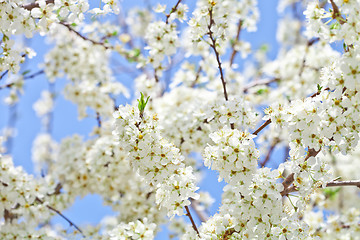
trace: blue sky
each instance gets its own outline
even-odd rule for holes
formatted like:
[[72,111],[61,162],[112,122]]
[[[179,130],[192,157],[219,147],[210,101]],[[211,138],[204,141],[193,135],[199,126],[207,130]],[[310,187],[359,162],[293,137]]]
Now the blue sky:
[[[17,116],[18,116],[15,124],[17,132],[11,152],[13,156],[15,165],[22,165],[29,173],[33,173],[33,167],[31,159],[31,152],[32,142],[38,133],[42,131],[40,119],[36,116],[32,106],[36,100],[40,97],[41,91],[48,88],[47,80],[42,75],[33,79],[29,80],[25,83],[24,92],[16,108]],[[96,124],[96,120],[88,118],[80,121],[77,120],[77,109],[75,105],[68,101],[58,94],[55,105],[53,128],[53,138],[58,141],[65,137],[76,133],[86,136]],[[278,47],[275,39],[278,15],[276,10],[277,4],[277,0],[265,0],[259,1],[260,15],[260,21],[258,25],[258,31],[254,33],[242,33],[241,38],[250,42],[255,49],[266,43],[271,47],[268,56],[271,60],[276,57]],[[63,212],[67,216],[74,222],[80,226],[85,223],[97,224],[103,216],[112,214],[110,207],[103,207],[99,196],[88,196],[83,199],[79,199],[71,208]],[[32,73],[36,72],[40,69],[38,65],[43,62],[44,54],[52,47],[45,43],[44,38],[37,34],[34,38],[25,41],[37,52],[37,56],[22,67],[22,72],[30,69]],[[207,170],[203,181],[199,186],[201,190],[208,191],[217,200],[211,209],[211,214],[215,213],[219,207],[222,188],[225,184],[217,182],[217,173]],[[8,124],[9,114],[9,109],[3,102],[4,97],[8,95],[8,89],[0,90],[0,129],[3,129]],[[144,1],[133,1],[123,0],[122,4],[125,11],[135,5],[141,6]],[[60,93],[66,81],[63,79],[58,79],[55,84],[56,92]],[[168,239],[168,232],[165,230],[160,233],[156,239]],[[127,85],[132,81],[125,75],[119,75],[118,78],[125,81]],[[66,222],[58,217],[54,217],[54,222],[59,222],[67,226]],[[173,0],[171,1],[160,1],[170,6],[174,5],[177,1]],[[283,153],[280,149],[273,157],[279,156],[283,159]],[[194,1],[187,1],[184,2],[194,6]],[[0,80],[0,86],[4,84],[4,80]],[[238,57],[236,61],[241,63],[241,58]],[[157,1],[150,1],[154,3]]]

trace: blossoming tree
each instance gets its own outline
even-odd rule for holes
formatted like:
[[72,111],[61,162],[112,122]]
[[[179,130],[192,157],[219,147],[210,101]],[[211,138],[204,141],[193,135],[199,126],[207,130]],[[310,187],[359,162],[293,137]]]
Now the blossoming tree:
[[[98,124],[88,136],[73,135],[57,143],[51,136],[51,125],[55,91],[45,91],[33,107],[46,129],[34,139],[32,156],[38,175],[34,176],[15,166],[6,146],[10,136],[0,136],[0,239],[154,239],[163,223],[169,222],[175,237],[187,239],[360,239],[360,207],[359,203],[360,171],[360,150],[358,146],[360,125],[360,0],[279,0],[278,11],[289,13],[279,20],[277,38],[281,45],[276,60],[267,60],[265,48],[255,49],[240,36],[243,31],[256,31],[259,14],[256,0],[198,0],[195,7],[188,8],[187,1],[179,0],[122,13],[117,0],[101,0],[99,8],[91,8],[87,0],[1,0],[0,5],[1,46],[0,65],[0,91],[9,91],[5,101],[10,106],[16,104],[28,79],[44,74],[51,86],[60,78],[66,78],[66,85],[60,94],[77,105],[79,118],[96,118]],[[61,213],[73,204],[76,197],[97,194],[117,214],[93,226],[82,226]],[[209,194],[198,188],[203,165],[217,172],[219,181],[225,181],[221,205],[216,214],[209,216],[206,209],[211,201]],[[38,71],[22,72],[22,66],[36,54],[34,50],[15,44],[20,37],[32,38],[38,32],[54,44]],[[115,78],[112,67],[114,55],[126,62],[138,74],[133,78],[135,99],[126,106],[116,104],[115,98],[122,95],[129,97],[128,87]],[[270,168],[274,148],[285,148],[285,157]],[[48,224],[58,214],[70,224],[71,230]],[[103,20],[105,16],[119,16],[112,24]],[[237,66],[240,61],[248,61],[247,67],[242,70]],[[333,42],[341,42],[344,48],[335,50]],[[202,159],[194,159],[192,153],[201,153]]]

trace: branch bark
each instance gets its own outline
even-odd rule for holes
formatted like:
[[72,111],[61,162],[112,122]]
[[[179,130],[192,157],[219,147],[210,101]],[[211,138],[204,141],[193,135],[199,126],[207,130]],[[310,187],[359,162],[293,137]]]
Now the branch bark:
[[111,48],[110,46],[106,46],[104,42],[98,42],[94,40],[88,38],[84,36],[80,33],[72,28],[68,23],[64,22],[60,22],[60,24],[66,27],[67,27],[68,30],[74,33],[81,38],[86,41],[90,41],[92,44],[97,45],[103,46],[105,49],[109,49]]
[[168,21],[171,14],[177,10],[177,8],[181,2],[183,0],[178,0],[178,1],[174,7],[173,7],[169,13],[169,14],[166,15],[166,24],[168,24]]
[[185,206],[186,211],[186,213],[187,211],[186,216],[188,216],[191,222],[193,228],[197,233],[200,238],[200,234],[193,219],[189,210],[188,206]]
[[191,206],[192,208],[195,212],[198,217],[202,222],[206,222],[209,218],[209,217],[206,212],[199,210],[199,202],[197,200],[191,199]]
[[233,63],[236,55],[237,53],[237,51],[235,49],[235,45],[238,40],[239,40],[240,35],[242,27],[243,21],[244,20],[240,19],[238,25],[236,38],[236,42],[235,41],[232,45],[232,51],[230,59],[230,65],[231,67]]
[[[284,183],[282,183],[284,187],[283,191],[280,192],[281,195],[284,196],[286,195],[293,190],[293,188],[289,186],[294,182],[294,173],[290,173],[292,174],[289,174],[283,182]],[[314,149],[310,148],[304,160],[305,161],[306,161],[311,157],[315,157],[320,151],[321,150],[315,151]],[[294,185],[293,187],[295,187]]]

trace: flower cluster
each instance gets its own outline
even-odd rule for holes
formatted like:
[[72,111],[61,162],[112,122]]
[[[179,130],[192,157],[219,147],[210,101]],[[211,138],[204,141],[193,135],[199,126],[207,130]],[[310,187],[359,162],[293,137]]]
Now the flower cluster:
[[140,221],[140,220],[135,221],[137,222],[130,222],[127,224],[123,224],[125,223],[120,224],[115,228],[108,232],[106,234],[107,239],[114,240],[131,239],[135,239],[150,240],[154,239],[154,231],[157,225],[153,223],[149,223],[147,219],[145,218]]
[[208,107],[210,108],[206,110],[204,118],[205,118],[207,122],[211,125],[213,129],[218,129],[225,125],[230,127],[230,124],[234,124],[235,128],[240,128],[246,130],[253,129],[259,120],[258,116],[259,114],[252,107],[249,102],[242,98],[234,98],[227,101],[220,99]]
[[204,116],[204,110],[209,103],[209,99],[213,98],[214,94],[198,87],[197,89],[181,86],[174,89],[170,92],[165,93],[162,98],[156,99],[149,103],[153,107],[155,112],[158,113],[159,119],[159,125],[161,130],[161,134],[178,147],[185,156],[193,151],[202,151],[204,145],[210,141],[208,136],[211,129]]
[[[288,51],[287,51],[280,57],[276,60],[267,64],[264,68],[266,73],[276,79],[278,84],[277,91],[272,93],[271,99],[277,99],[285,97],[291,100],[302,98],[307,96],[317,91],[316,83],[319,83],[320,79],[320,70],[321,68],[330,64],[332,60],[339,56],[339,53],[333,50],[330,45],[323,42],[314,43],[309,46],[309,42],[308,43],[300,44]],[[320,52],[324,54],[319,54]]]
[[[114,107],[114,103],[109,94],[118,95],[121,93],[128,97],[127,89],[119,82],[114,81],[111,71],[108,65],[109,53],[103,45],[94,45],[91,41],[87,41],[83,39],[79,39],[74,33],[68,31],[65,26],[58,26],[58,32],[54,35],[57,45],[45,56],[45,72],[51,83],[57,78],[61,77],[65,74],[72,83],[67,84],[64,90],[65,97],[78,105],[79,118],[83,118],[87,116],[86,108],[90,107],[102,116],[107,117],[111,117]],[[102,58],[102,62],[97,60]]]
[[154,22],[149,24],[147,28],[148,30],[146,33],[145,38],[147,42],[148,46],[145,48],[149,49],[149,55],[148,62],[155,68],[161,67],[161,63],[165,56],[169,56],[175,54],[176,50],[179,45],[178,37],[175,23],[170,23],[168,24],[159,20],[158,22]]
[[[209,30],[213,33],[215,38],[223,41],[228,39],[231,36],[236,35],[236,30],[239,19],[243,21],[241,25],[249,31],[256,31],[256,25],[259,15],[257,7],[257,0],[235,1],[236,0],[215,1],[202,0],[197,2],[197,7],[193,12],[193,16],[189,22],[191,29],[191,38],[194,42],[198,42],[208,34]],[[213,24],[211,29],[207,29],[210,24],[210,12],[211,12]]]
[[144,115],[137,109],[128,105],[120,108],[114,113],[115,123],[115,129],[113,133],[119,142],[129,154],[128,158],[132,167],[153,187],[156,192],[156,202],[162,207],[167,208],[169,216],[179,215],[183,215],[183,207],[190,205],[189,197],[197,199],[195,180],[191,167],[186,167],[183,162],[184,158],[176,147],[165,139],[161,137],[156,124],[157,119],[156,115],[150,116]]
[[204,165],[212,169],[219,171],[219,182],[223,179],[228,183],[232,185],[243,185],[247,188],[257,168],[257,161],[259,157],[259,152],[256,150],[252,135],[246,132],[241,132],[237,129],[233,130],[226,126],[215,133],[210,134],[210,137],[216,145],[210,145],[205,148],[204,157]]
[[[89,0],[0,0],[0,91],[5,90],[7,107],[15,106],[9,116],[10,123],[0,137],[0,239],[75,239],[81,234],[88,239],[153,239],[169,215],[175,235],[181,239],[350,239],[359,235],[359,188],[360,114],[360,2],[356,0],[325,0],[321,1],[279,0],[278,11],[288,13],[287,8],[292,6],[292,12],[280,20],[277,35],[280,46],[276,59],[268,60],[268,47],[262,46],[254,51],[244,31],[256,31],[259,14],[256,0],[200,0],[186,4],[180,0],[171,8],[160,4],[154,8],[125,10],[118,16],[104,16],[110,13],[119,14],[120,0],[101,0],[98,7],[90,9]],[[32,158],[38,178],[17,167],[9,154],[13,150],[11,141],[16,129],[12,128],[16,114],[16,105],[24,89],[24,82],[43,73],[48,78],[50,91],[44,91],[33,107],[45,126],[46,133],[37,135],[33,143]],[[55,92],[54,82],[66,77],[66,84],[56,84],[56,90],[64,85],[61,94],[78,106],[79,118],[92,117],[98,121],[91,134],[82,136],[75,134],[56,143],[51,130],[55,97],[61,92]],[[77,226],[61,213],[79,198],[93,193],[101,197],[103,204],[110,207],[114,214],[95,226]],[[220,208],[212,217],[207,209],[214,200],[207,192],[196,193],[203,169],[200,164],[219,172],[218,181],[225,180]],[[34,51],[18,43],[23,35],[30,39],[37,33],[54,43],[39,71],[27,70],[20,65],[35,55]],[[142,94],[138,104],[115,107],[121,93],[128,98],[127,89],[115,77],[122,74],[131,74],[136,92]],[[76,230],[71,231],[49,224],[56,213],[61,216]],[[263,106],[266,122],[254,131]],[[197,214],[202,223],[199,227],[193,220],[191,213]],[[192,226],[187,226],[183,218],[174,218],[186,214]],[[333,45],[334,41],[344,42],[342,50]],[[279,149],[285,149],[284,156],[279,157]],[[163,20],[154,18],[157,12]],[[236,62],[241,56],[244,63]]]
[[41,168],[42,169],[47,166],[51,165],[51,163],[55,160],[55,156],[57,153],[58,144],[52,139],[50,134],[39,134],[35,139],[33,143],[32,152],[32,159],[35,165],[35,169],[37,172],[41,172]]
[[359,13],[360,9],[360,3],[357,1],[335,0],[331,2],[331,6],[328,10],[324,7],[320,5],[318,1],[310,1],[305,12],[304,13],[307,19],[307,23],[306,35],[309,37],[320,37],[325,40],[331,42],[344,40],[345,43],[349,45],[353,44],[359,41],[360,25],[359,23],[360,21]]
[[[53,194],[56,185],[51,180],[51,178],[45,178],[35,179],[33,175],[26,174],[21,167],[15,167],[13,163],[12,158],[6,155],[4,156],[0,155],[0,165],[2,170],[0,174],[0,217],[6,220],[4,224],[8,226],[10,222],[14,225],[9,229],[23,229],[24,232],[19,231],[19,237],[27,232],[31,235],[43,235],[47,230],[43,228],[41,232],[33,231],[39,223],[50,219],[52,214],[46,205],[52,202],[49,196]],[[17,219],[23,218],[27,225],[25,226],[21,224],[17,225]],[[7,233],[0,233],[0,234],[11,235],[11,230]],[[2,225],[1,229],[6,228]]]

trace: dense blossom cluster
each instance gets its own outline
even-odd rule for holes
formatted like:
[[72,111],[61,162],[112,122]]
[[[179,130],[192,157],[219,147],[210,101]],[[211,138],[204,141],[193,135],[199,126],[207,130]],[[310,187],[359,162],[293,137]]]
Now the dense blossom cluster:
[[[280,15],[276,37],[280,45],[277,57],[268,60],[268,46],[252,44],[244,32],[256,32],[260,13],[257,0],[199,0],[194,4],[179,0],[167,5],[159,4],[145,8],[121,9],[120,0],[102,0],[94,8],[89,0],[1,0],[0,5],[0,93],[5,92],[4,102],[10,107],[8,128],[3,129],[0,138],[0,239],[7,239],[126,239],[153,239],[167,221],[174,237],[181,239],[282,239],[357,239],[360,234],[360,203],[359,199],[360,135],[360,2],[356,0],[280,0],[277,7]],[[48,88],[32,106],[44,127],[34,140],[31,152],[35,175],[31,175],[15,164],[12,155],[16,116],[22,117],[23,112],[18,113],[17,105],[32,79],[42,74],[46,77]],[[58,97],[76,104],[79,119],[94,118],[97,124],[88,136],[74,134],[59,140],[54,131]],[[95,226],[78,225],[62,214],[79,198],[90,194],[100,195],[104,205],[111,207],[114,216],[106,216]],[[225,185],[218,210],[213,216],[208,209],[214,201],[209,192],[199,189],[204,167],[214,170]],[[28,70],[25,66],[36,54],[21,37],[31,38],[39,34],[47,38],[52,45],[38,71]],[[53,224],[53,215],[58,215],[71,225],[68,229]],[[120,99],[140,95],[138,101],[117,107]],[[126,83],[120,74],[129,74],[133,87]],[[343,43],[341,50],[336,43]]]
[[176,147],[161,136],[156,125],[157,115],[143,116],[138,109],[130,106],[120,107],[118,111],[113,114],[116,119],[114,133],[120,144],[125,146],[125,151],[129,151],[129,157],[130,163],[133,167],[154,189],[156,196],[156,201],[160,206],[168,209],[168,216],[179,215],[183,215],[183,207],[190,204],[189,198],[197,199],[198,195],[194,192],[198,189],[195,185],[195,177],[191,166],[187,167],[183,164],[184,158]]
[[140,239],[149,240],[154,239],[154,232],[156,225],[153,223],[148,223],[147,219],[145,217],[145,219],[141,221],[137,220],[136,222],[131,222],[128,224],[123,224],[119,225],[108,233],[108,236],[104,236],[111,240],[131,239]]
[[259,157],[259,152],[255,149],[255,144],[250,134],[246,132],[241,132],[237,130],[232,130],[227,127],[225,127],[214,133],[210,134],[211,138],[216,145],[205,148],[204,161],[205,166],[211,167],[211,169],[219,171],[219,180],[225,179],[224,180],[231,185],[243,185],[247,188],[251,179],[257,168],[257,161]]
[[360,26],[360,17],[359,19],[360,4],[358,1],[336,0],[330,0],[332,6],[333,7],[327,10],[319,5],[322,5],[317,1],[310,1],[305,12],[304,13],[308,21],[306,33],[307,37],[318,36],[325,40],[330,42],[342,40],[347,44],[353,44],[359,42]]
[[294,100],[287,106],[282,104],[278,104],[267,109],[268,117],[273,122],[279,127],[287,127],[289,134],[290,146],[294,149],[299,147],[304,150],[299,152],[302,154],[306,147],[312,148],[318,151],[323,147],[328,146],[335,152],[339,151],[345,154],[348,150],[352,150],[357,146],[359,138],[359,110],[360,96],[357,90],[360,83],[357,68],[357,59],[359,58],[358,47],[356,46],[345,54],[334,64],[324,69],[322,78],[323,82],[317,94],[302,100]]

